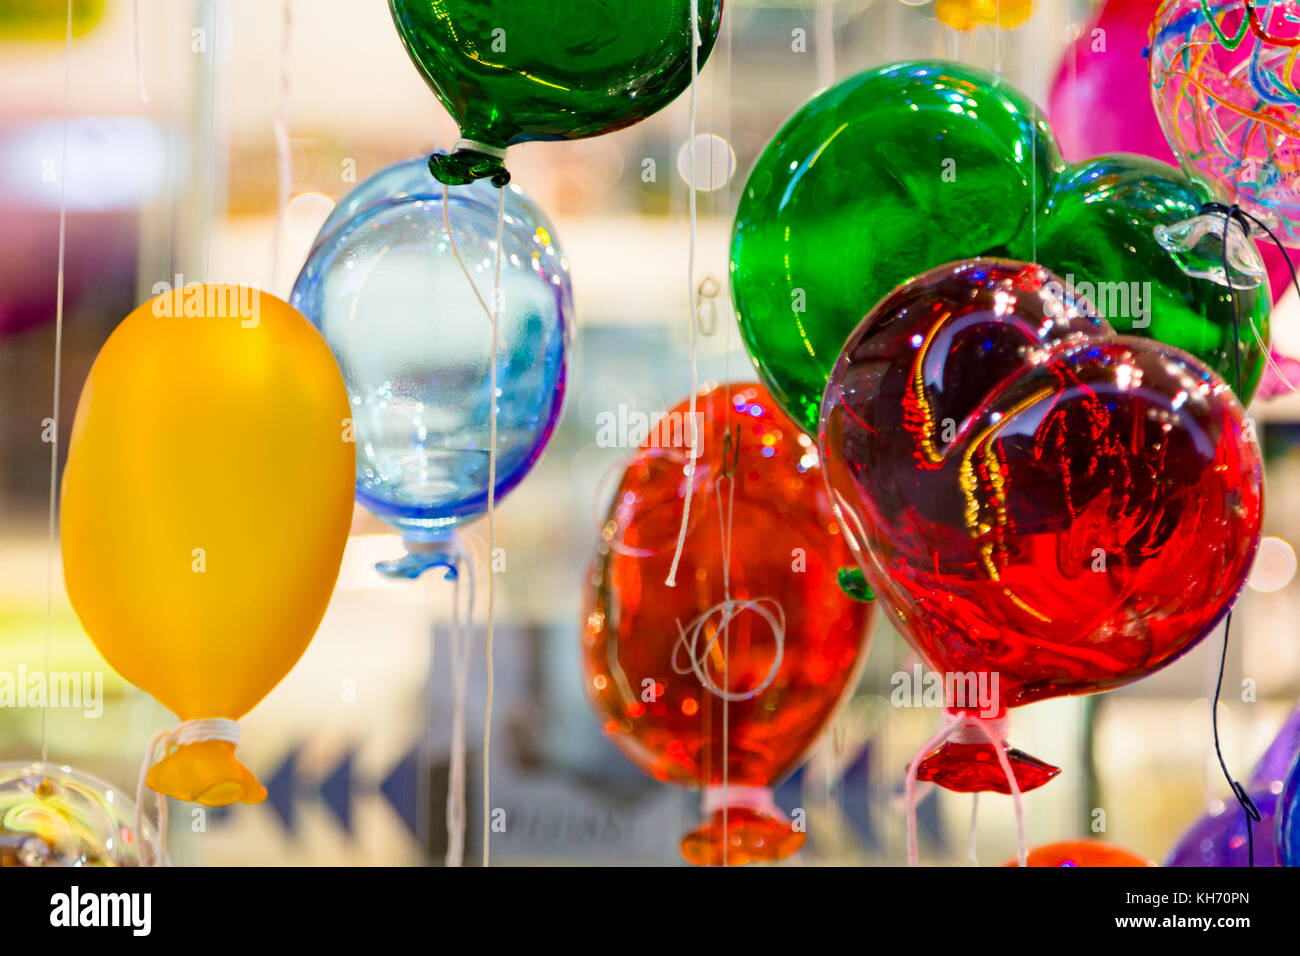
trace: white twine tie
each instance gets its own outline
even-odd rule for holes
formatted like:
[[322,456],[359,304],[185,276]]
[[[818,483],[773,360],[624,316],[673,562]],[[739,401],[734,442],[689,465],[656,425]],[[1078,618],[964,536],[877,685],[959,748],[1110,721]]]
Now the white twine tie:
[[183,722],[174,727],[156,732],[150,739],[138,780],[136,795],[136,814],[135,831],[138,857],[142,866],[166,866],[167,803],[165,794],[157,794],[157,848],[149,847],[144,832],[144,804],[147,774],[155,762],[155,757],[159,744],[163,745],[165,757],[175,749],[189,744],[214,740],[228,742],[238,746],[240,735],[238,722],[223,718],[203,718]]
[[909,765],[905,785],[908,862],[910,866],[918,866],[916,791],[919,766],[925,756],[950,739],[958,743],[980,743],[984,737],[991,745],[1008,782],[1014,804],[1018,841],[1018,862],[1021,867],[1027,866],[1027,848],[1025,840],[1021,790],[1006,753],[1005,734],[1008,718],[989,720],[961,710],[949,715],[942,730],[922,745]]

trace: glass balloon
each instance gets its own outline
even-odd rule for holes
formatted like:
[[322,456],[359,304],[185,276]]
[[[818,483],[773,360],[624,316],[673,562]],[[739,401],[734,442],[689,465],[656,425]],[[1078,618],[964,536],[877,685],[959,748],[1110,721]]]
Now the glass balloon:
[[[491,324],[457,259],[444,224],[442,188],[424,171],[424,187],[407,187],[389,200],[359,201],[351,217],[326,229],[296,281],[291,301],[318,326],[339,362],[353,406],[357,448],[356,498],[374,513],[397,526],[414,550],[429,555],[428,546],[448,541],[456,528],[486,512],[489,473]],[[534,205],[516,189],[508,189],[502,227],[501,310],[497,358],[497,501],[509,493],[535,465],[551,437],[563,405],[572,311],[568,264],[550,227],[537,219]],[[497,189],[485,186],[451,188],[447,212],[458,251],[484,300],[492,303],[496,269]],[[408,173],[417,184],[422,176],[408,163],[389,173],[397,183]],[[412,555],[413,564],[390,569],[411,576],[425,569],[424,559]]]
[[[604,0],[549,0],[539,3],[514,0],[388,0],[400,38],[416,67],[461,128],[462,141],[452,154],[431,160],[439,180],[455,185],[489,177],[500,186],[510,179],[503,162],[506,147],[529,141],[569,140],[599,135],[632,125],[671,103],[691,83],[692,0],[668,0],[612,4]],[[722,0],[698,0],[699,66],[703,66],[715,44],[722,14]]]
[[[1049,844],[1031,849],[1027,856],[1027,866],[1032,867],[1147,867],[1156,866],[1154,862],[1116,845],[1093,839],[1085,839]],[[1002,865],[1010,867],[1019,866],[1018,860],[1013,858]]]
[[982,25],[1006,29],[1012,29],[1021,25],[1029,19],[1033,12],[1033,0],[937,0],[935,7],[935,17],[954,29],[966,31]]
[[[760,385],[715,386],[698,395],[700,455],[691,467],[689,405],[684,402],[665,416],[623,472],[587,584],[583,636],[586,689],[606,734],[632,762],[658,780],[703,788],[705,822],[681,841],[683,855],[694,864],[736,864],[780,859],[796,851],[805,838],[775,806],[771,789],[795,768],[853,684],[866,654],[874,610],[839,591],[835,571],[852,557],[836,525],[813,444],[779,409]],[[689,525],[675,587],[666,587],[689,481],[695,482]]]
[[[1165,330],[1187,343],[1205,343],[1197,356],[1231,381],[1231,310],[1226,291],[1212,276],[1223,240],[1213,234],[1199,238],[1182,261],[1140,230],[1175,226],[1211,194],[1171,168],[1116,158],[1066,170],[1049,127],[1028,98],[998,77],[973,67],[939,61],[890,64],[845,80],[806,103],[768,144],[745,185],[736,216],[731,253],[732,286],[743,340],[763,380],[788,414],[813,433],[827,376],[845,340],[868,310],[900,283],[946,262],[986,255],[1026,259],[1099,288],[1144,289],[1151,282],[1149,324],[1130,323],[1133,333],[1158,339]],[[1243,397],[1264,363],[1246,317],[1266,336],[1269,301],[1256,289],[1265,273],[1253,243],[1246,237],[1234,256],[1243,339]],[[1093,215],[1089,202],[1104,202],[1108,215]]]
[[[0,867],[77,866],[140,866],[134,800],[104,781],[69,767],[38,763],[0,762]],[[157,846],[157,834],[146,820],[143,837],[152,849]]]
[[1285,245],[1300,247],[1300,93],[1296,90],[1300,72],[1294,53],[1300,40],[1300,3],[1295,0],[1166,0],[1157,11],[1151,28],[1150,81],[1155,107],[1168,141],[1184,167],[1213,185],[1230,202],[1239,204],[1277,232]]
[[1165,865],[1180,867],[1269,867],[1281,865],[1277,835],[1279,800],[1291,761],[1300,755],[1300,706],[1293,712],[1254,769],[1245,788],[1261,819],[1252,824],[1248,835],[1245,811],[1232,796],[1216,800],[1209,811],[1192,826],[1172,850]]
[[[976,260],[937,268],[887,295],[850,337],[827,385],[820,432],[822,458],[836,507],[863,573],[895,626],[935,672],[975,675],[992,690],[998,718],[1008,709],[1051,697],[1102,691],[1136,681],[1180,657],[1216,627],[1243,588],[1260,535],[1263,465],[1239,404],[1226,384],[1193,357],[1159,342],[1117,335],[1064,281],[1036,265],[999,260]],[[953,739],[927,758],[919,776],[964,791],[1006,787],[991,745]],[[1011,762],[1034,783],[1045,777],[1027,758]]]

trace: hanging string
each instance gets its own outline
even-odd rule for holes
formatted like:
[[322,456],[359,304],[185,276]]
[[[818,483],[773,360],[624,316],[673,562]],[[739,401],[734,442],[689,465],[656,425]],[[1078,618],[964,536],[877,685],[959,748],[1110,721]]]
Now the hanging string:
[[493,566],[496,550],[495,519],[495,494],[497,465],[498,399],[497,359],[499,346],[504,346],[499,332],[502,302],[501,277],[504,257],[503,240],[505,209],[505,187],[498,187],[498,200],[494,280],[492,302],[490,306],[479,290],[459,251],[449,219],[449,186],[443,185],[443,218],[450,246],[473,293],[488,316],[491,326],[491,347],[489,381],[489,476],[487,496],[488,552],[488,573],[486,639],[486,697],[484,719],[483,760],[483,866],[490,866],[491,807],[490,800],[490,760],[491,722],[494,693],[494,667],[493,652],[495,597],[495,571]]
[[815,25],[816,33],[816,63],[819,89],[825,90],[833,84],[836,71],[836,54],[834,36],[834,0],[818,0]]
[[176,726],[156,732],[148,743],[137,782],[135,831],[138,858],[141,866],[165,866],[168,822],[168,804],[165,794],[156,793],[157,848],[150,847],[144,831],[146,785],[148,773],[155,761],[159,744],[163,745],[164,757],[178,747],[205,741],[224,741],[238,746],[240,735],[238,722],[223,718],[205,718],[186,721]]
[[[444,182],[442,196],[442,212],[444,227],[453,254],[471,290],[494,329],[494,339],[502,349],[507,345],[494,321],[495,313],[478,287],[458,247],[451,224],[449,214],[449,186]],[[500,201],[499,217],[503,222],[504,210],[504,192],[501,192]],[[498,283],[500,259],[498,254]]]
[[142,44],[141,35],[141,21],[139,5],[139,0],[133,0],[132,7],[132,13],[134,52],[134,61],[139,102],[143,105],[149,104],[149,98],[145,80],[141,49]]
[[[1211,703],[1213,740],[1216,757],[1222,772],[1243,811],[1247,838],[1249,867],[1254,867],[1253,823],[1261,821],[1261,814],[1243,787],[1230,773],[1222,752],[1218,718],[1219,705],[1225,673],[1232,618],[1231,608],[1225,619],[1224,634],[1214,696]],[[1260,224],[1277,243],[1277,239],[1268,228],[1235,205],[1208,204],[1202,211],[1223,212],[1223,235],[1222,260],[1225,272],[1224,279],[1228,287],[1232,320],[1234,371],[1234,389],[1239,395],[1241,387],[1241,351],[1238,302],[1230,268],[1228,249],[1230,230],[1234,219],[1250,235],[1250,220]],[[1283,248],[1289,266],[1290,259]],[[1292,269],[1293,282],[1296,277]]]
[[291,49],[292,0],[282,0],[282,30],[280,56],[281,69],[276,120],[274,124],[274,136],[276,145],[278,194],[276,216],[274,225],[269,288],[276,289],[278,283],[285,214],[289,199],[291,184],[291,143],[289,133],[289,105],[291,85],[290,53]]
[[[446,575],[453,581],[453,609],[449,640],[449,652],[453,691],[453,709],[451,755],[446,810],[448,844],[444,864],[449,867],[463,867],[466,820],[466,701],[470,659],[473,641],[472,618],[475,596],[474,564],[468,555],[458,548],[451,557],[452,566]],[[461,604],[461,576],[466,582],[467,603]]]
[[1027,845],[1025,841],[1022,794],[1006,753],[1004,728],[1007,718],[991,721],[961,710],[947,715],[943,729],[920,747],[909,765],[905,782],[905,794],[908,862],[910,866],[918,865],[919,858],[917,837],[916,792],[920,764],[925,757],[950,738],[956,738],[962,742],[969,742],[970,731],[982,733],[994,750],[1013,799],[1017,830],[1018,846],[1017,854],[1019,866],[1027,866]]
[[[54,589],[55,539],[58,505],[57,482],[60,417],[61,368],[65,288],[67,202],[67,162],[70,122],[70,82],[73,0],[68,0],[66,15],[63,126],[59,171],[60,186],[54,358],[48,520],[47,569],[47,599],[45,637],[45,671],[47,678],[51,671],[52,615]],[[42,764],[48,761],[49,748],[48,729],[50,703],[47,695],[42,707],[41,733],[42,737]]]
[[[1292,286],[1300,298],[1300,281],[1297,277],[1296,269],[1288,250],[1277,235],[1266,223],[1239,207],[1234,206],[1230,207],[1219,203],[1207,203],[1202,208],[1202,213],[1213,214],[1224,214],[1226,224],[1235,219],[1249,237],[1253,226],[1265,233],[1282,255],[1287,264]],[[1300,391],[1300,387],[1290,381],[1275,360],[1256,323],[1253,314],[1248,314],[1247,318],[1253,336],[1262,353],[1269,368],[1291,392]],[[1225,258],[1225,274],[1228,267]],[[1234,304],[1234,315],[1238,314]]]
[[[693,673],[705,689],[726,703],[750,700],[768,688],[776,678],[783,660],[786,629],[785,613],[779,602],[769,597],[736,601],[731,596],[729,578],[734,497],[734,480],[731,474],[725,474],[717,480],[724,595],[723,601],[700,614],[684,628],[678,620],[679,639],[674,646],[670,664],[677,675]],[[733,691],[729,689],[725,673],[727,644],[723,645],[724,682],[719,686],[708,672],[708,664],[719,641],[725,642],[731,622],[747,611],[751,611],[766,621],[772,631],[774,646],[773,660],[763,680],[749,690]],[[684,666],[678,658],[684,649],[687,662]],[[713,628],[708,627],[716,615],[718,620]],[[726,488],[724,505],[724,484]]]
[[684,547],[688,527],[699,452],[699,438],[696,414],[698,383],[698,320],[694,310],[696,291],[695,273],[697,233],[698,228],[696,130],[698,107],[698,51],[701,44],[698,20],[699,0],[690,0],[691,30],[691,64],[689,142],[689,182],[688,186],[690,230],[688,262],[688,293],[692,308],[690,319],[690,352],[691,382],[689,400],[689,415],[691,426],[690,459],[684,470],[687,476],[687,482],[683,512],[674,554],[665,584],[669,587],[676,587],[676,575]]
[[488,596],[485,657],[486,661],[486,693],[483,748],[483,867],[490,866],[491,807],[490,796],[490,752],[494,680],[493,640],[494,634],[496,537],[495,532],[495,497],[497,454],[498,407],[497,388],[497,349],[502,301],[501,278],[503,258],[503,229],[505,205],[504,187],[499,187],[496,241],[496,261],[492,323],[493,342],[490,381],[490,441],[488,507],[487,516],[489,535],[488,562]]

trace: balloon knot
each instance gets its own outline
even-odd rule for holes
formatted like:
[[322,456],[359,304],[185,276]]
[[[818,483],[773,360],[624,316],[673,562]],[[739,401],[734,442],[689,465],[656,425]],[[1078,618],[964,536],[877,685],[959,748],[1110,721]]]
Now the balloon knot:
[[428,165],[431,173],[438,181],[448,186],[464,186],[481,179],[490,179],[494,186],[500,188],[510,184],[511,175],[504,165],[505,151],[476,143],[469,145],[463,140],[458,142],[454,151],[448,154],[436,153],[430,156]]

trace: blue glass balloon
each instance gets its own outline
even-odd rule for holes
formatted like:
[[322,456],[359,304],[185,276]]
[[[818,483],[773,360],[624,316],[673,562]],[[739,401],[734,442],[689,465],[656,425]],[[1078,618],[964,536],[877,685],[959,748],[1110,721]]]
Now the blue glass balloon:
[[[295,284],[290,301],[319,328],[337,358],[351,398],[357,451],[357,500],[401,531],[411,554],[381,567],[384,572],[412,578],[432,566],[447,567],[446,548],[457,528],[486,512],[489,474],[491,325],[456,257],[444,226],[442,190],[418,160],[392,166],[361,184],[325,225]],[[496,498],[499,502],[537,464],[562,411],[573,310],[567,264],[549,224],[522,191],[507,186],[502,236],[501,309],[497,358],[497,447]],[[484,183],[452,188],[446,208],[456,245],[483,298],[491,304],[496,266],[498,189]]]
[[1292,867],[1300,866],[1300,753],[1291,766],[1278,799],[1278,806],[1276,828],[1276,838],[1278,859],[1282,866]]
[[[375,205],[420,197],[441,199],[444,186],[431,175],[428,157],[415,157],[385,167],[362,181],[336,205],[319,229],[313,243],[313,252],[339,226],[352,220]],[[548,236],[555,236],[554,226],[542,209],[517,185],[512,183],[506,187],[506,215],[509,220],[541,227]],[[498,201],[497,188],[488,180],[477,180],[468,186],[451,187],[450,194],[454,197],[466,197],[495,209]],[[567,267],[559,270],[567,295],[572,298],[570,279]],[[312,268],[313,260],[309,259],[303,271]],[[446,155],[441,150],[433,155]]]

